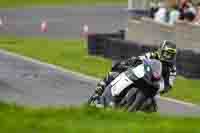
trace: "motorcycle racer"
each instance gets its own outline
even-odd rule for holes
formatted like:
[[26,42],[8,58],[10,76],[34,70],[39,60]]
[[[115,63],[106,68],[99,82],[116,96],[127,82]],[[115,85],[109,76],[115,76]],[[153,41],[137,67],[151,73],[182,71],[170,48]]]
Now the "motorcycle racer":
[[101,96],[104,91],[105,87],[122,72],[126,70],[131,66],[133,66],[135,65],[143,59],[147,58],[152,59],[156,59],[161,61],[162,65],[162,71],[163,83],[161,82],[158,89],[162,90],[160,93],[162,94],[168,92],[173,86],[174,81],[176,78],[176,44],[169,40],[164,40],[160,45],[159,49],[157,51],[145,53],[145,54],[136,58],[134,57],[132,57],[124,61],[119,62],[113,65],[111,69],[111,70],[106,77],[97,84],[97,87],[95,91],[96,91],[97,95]]

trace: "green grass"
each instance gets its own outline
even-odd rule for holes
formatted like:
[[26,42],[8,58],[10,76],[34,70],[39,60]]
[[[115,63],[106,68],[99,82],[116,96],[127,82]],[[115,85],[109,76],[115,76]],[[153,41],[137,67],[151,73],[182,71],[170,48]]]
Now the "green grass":
[[140,113],[128,113],[119,111],[103,110],[92,108],[88,108],[84,107],[80,108],[51,108],[35,109],[27,107],[21,107],[13,105],[9,105],[0,103],[0,129],[1,133],[161,133],[199,133],[200,131],[199,125],[200,121],[200,118],[186,118],[176,117],[160,116],[156,114],[151,114],[151,115]]
[[120,4],[126,5],[127,1],[128,0],[0,0],[0,7],[6,8],[7,7],[18,7],[35,6],[45,6],[43,5],[47,6],[52,5],[52,6],[59,5],[63,6],[64,5],[103,5],[101,4],[106,5],[122,5]]
[[[89,75],[94,76],[99,78],[103,78],[110,69],[111,65],[111,61],[98,57],[96,57],[88,56],[87,51],[87,47],[86,43],[83,42],[85,41],[77,40],[59,40],[31,39],[29,38],[25,39],[7,38],[4,37],[0,38],[0,48],[27,56],[46,62],[53,64],[58,65],[71,70],[83,73]],[[182,100],[189,102],[195,103],[200,105],[200,84],[198,80],[193,80],[185,79],[181,77],[178,77],[174,89],[166,96]]]
[[180,77],[179,76],[177,81],[176,79],[175,85],[172,91],[167,94],[166,96],[173,98],[174,98],[185,101],[195,103],[200,105],[200,80],[195,80],[187,79]]
[[111,64],[111,61],[100,58],[92,57],[87,55],[87,45],[83,43],[85,42],[80,40],[76,41],[72,40],[65,41],[65,40],[56,40],[34,39],[10,39],[0,38],[0,48],[7,49],[5,50],[16,52],[14,53],[19,53],[22,55],[28,56],[46,62],[57,65],[76,71],[90,75],[92,75],[98,77],[103,77],[105,73],[107,73]]

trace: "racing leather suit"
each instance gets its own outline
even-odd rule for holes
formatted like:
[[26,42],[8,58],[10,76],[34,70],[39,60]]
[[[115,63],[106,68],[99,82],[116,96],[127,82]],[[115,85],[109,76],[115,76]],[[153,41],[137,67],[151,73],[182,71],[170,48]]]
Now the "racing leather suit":
[[[105,87],[106,86],[113,80],[122,72],[124,71],[131,66],[133,66],[137,64],[138,58],[141,59],[147,58],[150,59],[155,59],[160,60],[160,56],[158,51],[154,51],[156,52],[150,52],[144,54],[144,55],[137,57],[139,58],[132,57],[127,60],[115,63],[112,67],[110,73],[109,71],[108,75],[98,84]],[[176,78],[176,69],[175,60],[174,63],[169,63],[162,61],[161,60],[162,64],[162,72],[163,82],[164,83],[160,82],[159,89],[163,91],[159,92],[162,94],[167,92],[172,88],[174,81]]]
[[[105,78],[100,82],[99,83],[99,87],[100,85],[102,89],[99,95],[101,95],[103,92],[106,86],[113,80],[122,72],[124,72],[128,68],[131,66],[137,66],[138,62],[140,63],[141,61],[141,59],[155,59],[160,60],[160,56],[158,51],[154,51],[156,52],[150,52],[146,53],[143,55],[136,58],[137,57],[132,57],[127,60],[115,63],[112,67],[111,70]],[[168,92],[173,86],[174,81],[176,78],[176,69],[175,60],[174,63],[169,63],[162,61],[161,60],[162,66],[162,79],[164,80],[160,80],[157,84],[157,88],[163,91],[159,91],[160,95],[161,94]],[[158,107],[157,104],[156,100],[153,98],[148,98],[146,102],[146,105],[143,111],[148,112],[156,112]]]
[[[166,63],[168,62],[161,61],[162,63],[162,72],[163,82],[165,83],[160,83],[160,85],[159,89],[164,90],[160,93],[164,93],[169,91],[173,86],[174,82],[176,78],[176,68],[175,61],[171,63]],[[139,56],[140,59],[144,58],[155,59],[160,60],[160,57],[158,52],[157,51],[155,52],[151,52],[147,53],[142,56]]]

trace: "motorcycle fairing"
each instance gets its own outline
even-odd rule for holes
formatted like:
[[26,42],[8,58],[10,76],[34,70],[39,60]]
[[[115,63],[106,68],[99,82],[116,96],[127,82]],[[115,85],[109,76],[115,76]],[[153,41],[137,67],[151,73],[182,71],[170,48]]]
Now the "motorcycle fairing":
[[122,73],[112,82],[111,83],[112,87],[111,88],[111,92],[112,96],[117,96],[126,88],[134,82],[130,80],[125,74],[126,73]]

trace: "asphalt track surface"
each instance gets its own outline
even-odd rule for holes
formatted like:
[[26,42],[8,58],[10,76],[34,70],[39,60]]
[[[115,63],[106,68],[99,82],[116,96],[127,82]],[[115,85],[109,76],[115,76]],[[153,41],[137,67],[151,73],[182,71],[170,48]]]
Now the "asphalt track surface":
[[[124,7],[89,7],[86,6],[82,7],[57,7],[35,8],[13,9],[0,9],[0,15],[3,21],[4,26],[0,27],[0,35],[15,35],[25,37],[40,37],[63,38],[77,38],[81,37],[82,27],[86,24],[89,28],[89,32],[93,33],[94,32],[98,32],[102,33],[115,31],[126,27],[127,23],[127,12]],[[48,32],[46,33],[41,32],[40,28],[42,21],[46,21],[48,25]]]
[[[88,97],[92,92],[97,82],[97,80],[93,78],[89,78],[85,76],[81,76],[78,74],[71,73],[70,71],[64,72],[61,70],[51,66],[42,64],[36,61],[32,61],[0,51],[0,100],[8,102],[14,102],[25,105],[42,106],[79,105],[87,101]],[[125,28],[127,23],[127,14],[123,7],[75,7],[65,7],[55,8],[47,7],[49,8],[13,9],[1,9],[0,14],[4,19],[5,24],[0,29],[0,35],[10,35],[26,37],[38,37],[61,38],[80,38],[81,29],[83,24],[88,24],[90,32],[107,32],[114,31],[117,29]],[[195,116],[200,115],[200,110],[199,106],[184,104],[173,101],[165,100],[158,98],[159,112],[163,114],[172,114],[190,116]],[[47,20],[49,29],[47,33],[40,33],[40,25],[42,20]]]
[[[0,51],[0,100],[8,102],[15,102],[19,104],[33,106],[51,106],[72,105],[76,106],[85,103],[95,87],[97,83],[98,79],[90,77],[76,73],[57,67],[39,62],[35,60],[32,60],[18,56],[5,52]],[[193,116],[200,116],[200,107],[195,105],[189,105],[161,99],[157,98],[159,108],[159,112],[162,114],[176,115]]]

